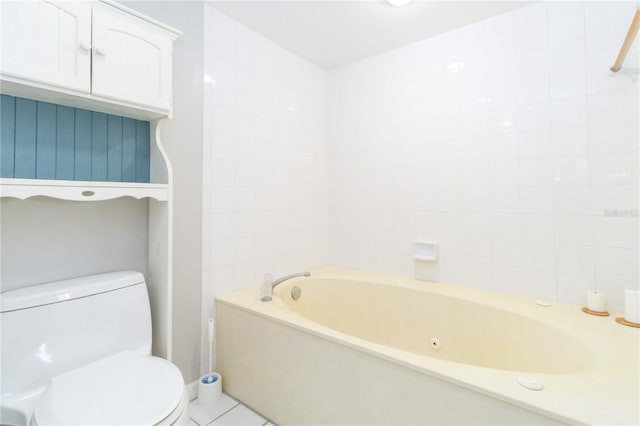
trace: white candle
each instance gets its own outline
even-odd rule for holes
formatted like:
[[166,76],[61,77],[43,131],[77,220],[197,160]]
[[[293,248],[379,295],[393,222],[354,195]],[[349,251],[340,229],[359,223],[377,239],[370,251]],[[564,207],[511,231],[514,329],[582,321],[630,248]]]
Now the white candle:
[[587,308],[592,311],[597,312],[606,312],[606,308],[605,297],[604,293],[597,290],[592,290],[587,292]]
[[629,322],[637,324],[640,324],[640,290],[636,289],[625,289],[624,308],[624,319]]

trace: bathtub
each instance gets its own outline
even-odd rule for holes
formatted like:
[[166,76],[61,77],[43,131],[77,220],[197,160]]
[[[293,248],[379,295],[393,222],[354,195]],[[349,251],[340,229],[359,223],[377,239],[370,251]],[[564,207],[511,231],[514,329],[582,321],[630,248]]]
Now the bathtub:
[[[277,286],[272,302],[261,302],[259,287],[249,288],[216,298],[216,326],[217,368],[224,376],[223,390],[279,424],[640,424],[639,362],[640,330],[616,324],[614,317],[595,317],[583,313],[578,306],[555,303],[544,307],[533,300],[456,286],[365,273],[327,266],[313,271],[310,278],[296,278]],[[543,390],[526,389],[518,380],[523,375],[532,376],[542,384]],[[297,286],[302,292],[298,300],[293,300],[290,291]]]

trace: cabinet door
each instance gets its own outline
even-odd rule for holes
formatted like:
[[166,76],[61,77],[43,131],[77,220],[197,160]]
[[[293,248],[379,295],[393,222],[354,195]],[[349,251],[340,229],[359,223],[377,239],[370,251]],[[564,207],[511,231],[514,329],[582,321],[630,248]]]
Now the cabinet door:
[[92,25],[93,53],[92,94],[170,111],[171,103],[172,59],[172,41],[164,36],[155,32],[134,18],[94,7]]
[[86,92],[90,92],[91,55],[91,7],[85,3],[62,1],[41,1],[0,1],[1,15],[1,42],[0,71],[4,75]]

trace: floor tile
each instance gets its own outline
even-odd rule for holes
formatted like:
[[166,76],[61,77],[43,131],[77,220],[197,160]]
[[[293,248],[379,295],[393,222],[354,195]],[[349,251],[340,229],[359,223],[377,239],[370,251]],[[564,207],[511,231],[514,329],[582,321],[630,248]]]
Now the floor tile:
[[237,425],[250,426],[261,426],[265,424],[266,420],[248,408],[240,404],[225,414],[214,421],[211,425],[226,426],[233,426]]
[[239,403],[226,394],[222,394],[219,400],[213,404],[205,406],[199,404],[197,399],[190,403],[190,415],[191,419],[201,426],[205,426],[231,409]]

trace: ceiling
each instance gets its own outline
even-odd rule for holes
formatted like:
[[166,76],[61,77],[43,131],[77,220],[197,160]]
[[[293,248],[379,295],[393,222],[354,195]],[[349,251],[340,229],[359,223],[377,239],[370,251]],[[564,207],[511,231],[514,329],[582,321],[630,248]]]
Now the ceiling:
[[401,8],[391,6],[382,0],[356,1],[237,1],[213,1],[213,6],[228,16],[263,35],[292,52],[326,69],[332,68],[419,40],[530,4],[530,1],[418,1]]

